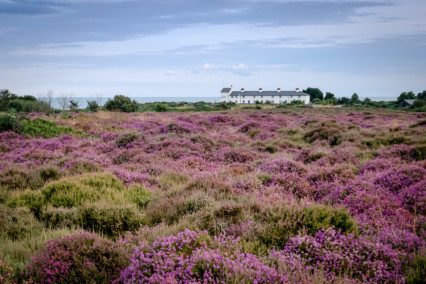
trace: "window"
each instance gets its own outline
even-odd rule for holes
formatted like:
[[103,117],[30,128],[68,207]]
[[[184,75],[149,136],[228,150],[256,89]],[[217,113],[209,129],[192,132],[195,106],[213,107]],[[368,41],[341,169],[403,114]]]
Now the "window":
[[243,100],[243,103],[245,103],[245,100]]
[[237,103],[237,100],[235,100],[235,103]]
[[[282,98],[281,94],[279,97],[280,98]],[[281,102],[281,101],[280,100],[280,102]]]
[[[263,98],[263,95],[261,95],[261,98]],[[263,101],[262,100],[262,102],[263,102]]]
[[298,98],[300,98],[300,95],[298,95]]

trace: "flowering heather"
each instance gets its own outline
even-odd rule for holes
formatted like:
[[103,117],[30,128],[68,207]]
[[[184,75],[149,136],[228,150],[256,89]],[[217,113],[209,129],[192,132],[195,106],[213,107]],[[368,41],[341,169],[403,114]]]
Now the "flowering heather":
[[124,270],[119,280],[125,283],[221,283],[231,283],[238,281],[249,283],[284,283],[288,281],[285,275],[263,263],[261,259],[254,255],[241,252],[237,240],[229,237],[221,236],[212,238],[208,236],[207,232],[198,232],[186,230],[174,236],[161,238],[154,242],[152,246],[145,243],[136,248],[131,260],[131,265]]
[[[34,126],[44,119],[46,127],[29,127],[27,133],[0,132],[0,210],[4,216],[3,225],[7,230],[0,231],[0,281],[69,282],[83,282],[88,279],[98,282],[137,283],[302,283],[343,282],[420,283],[424,281],[426,241],[426,155],[424,115],[375,109],[368,112],[347,108],[322,109],[296,108],[241,110],[213,112],[116,113],[110,112],[59,114],[30,114],[26,123]],[[70,232],[75,229],[91,230],[93,234],[74,235],[51,241],[42,249],[34,244],[34,235],[45,230]]]
[[62,239],[49,241],[43,249],[32,261],[25,273],[25,278],[36,283],[68,283],[85,282],[89,279],[97,283],[107,283],[118,278],[121,271],[128,263],[126,251],[108,240],[101,238],[94,234],[80,233],[81,234],[68,236]]

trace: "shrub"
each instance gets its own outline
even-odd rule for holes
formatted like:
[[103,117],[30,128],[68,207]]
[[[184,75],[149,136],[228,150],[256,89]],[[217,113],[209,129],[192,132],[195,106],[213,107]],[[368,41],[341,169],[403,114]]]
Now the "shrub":
[[24,208],[16,208],[14,209],[0,206],[0,228],[1,226],[0,236],[3,238],[9,238],[12,240],[18,240],[23,238],[27,235],[31,233],[37,234],[37,233],[41,232],[44,226],[34,218],[34,216],[30,213],[28,209]]
[[299,235],[289,240],[284,249],[281,253],[285,255],[295,255],[305,260],[305,265],[306,269],[324,269],[327,273],[328,279],[335,279],[337,275],[345,274],[362,282],[385,283],[393,282],[400,283],[404,280],[402,269],[403,264],[399,258],[399,253],[388,246],[378,242],[372,242],[363,237],[355,238],[354,234],[344,235],[332,228],[317,232],[315,236],[303,235]]
[[6,264],[2,258],[0,256],[0,283],[6,284],[10,284],[15,283],[14,278],[14,273],[12,267]]
[[314,129],[312,131],[308,132],[304,135],[304,138],[305,142],[311,143],[317,140],[323,140],[328,142],[330,146],[335,146],[340,144],[342,140],[342,136],[339,129],[330,127],[322,127]]
[[319,231],[322,228],[326,228],[335,227],[347,233],[355,230],[355,223],[350,216],[348,211],[344,209],[336,209],[322,205],[313,205],[306,207],[302,207],[295,205],[286,205],[279,204],[265,209],[261,214],[256,217],[258,225],[257,234],[260,241],[269,247],[283,248],[289,239],[297,235],[300,231],[304,231],[312,235]]
[[125,132],[121,134],[115,139],[115,144],[119,147],[125,147],[130,143],[138,139],[139,138],[139,134],[136,132]]
[[7,131],[12,131],[16,128],[17,120],[17,119],[9,115],[3,115],[1,116],[0,117],[0,132]]
[[73,132],[73,128],[66,126],[58,125],[54,122],[39,118],[33,120],[25,119],[19,121],[19,128],[18,132],[21,134],[33,137],[37,137],[50,138],[59,136],[62,134],[68,134]]
[[156,104],[154,107],[154,111],[159,112],[166,112],[168,111],[168,107],[166,105],[162,104]]
[[95,101],[87,101],[87,107],[90,112],[97,112],[99,108],[99,106],[97,102]]
[[102,238],[95,234],[80,233],[80,234],[68,236],[58,240],[49,241],[40,253],[33,259],[31,264],[27,268],[24,278],[37,283],[84,283],[93,281],[93,283],[109,283],[117,279],[122,271],[128,264],[127,252],[121,247],[111,241]]
[[19,101],[13,100],[15,101],[10,101],[8,104],[8,108],[10,109],[14,109],[18,112],[20,112],[21,111],[23,107],[21,103]]
[[117,237],[128,231],[136,231],[142,225],[146,224],[146,219],[134,205],[111,205],[103,203],[96,203],[89,205],[85,205],[79,208],[77,214],[77,218],[74,223],[85,229],[104,234],[110,237]]
[[137,102],[133,100],[133,101],[128,97],[121,95],[115,95],[113,100],[109,99],[106,103],[105,106],[104,106],[106,110],[112,111],[133,112],[137,111],[138,107],[138,103]]
[[131,265],[123,271],[119,281],[126,283],[199,283],[203,282],[220,283],[283,283],[287,281],[286,277],[274,269],[264,264],[261,259],[253,255],[241,253],[239,243],[232,238],[223,236],[212,239],[204,232],[198,232],[187,230],[174,236],[160,238],[154,242],[152,246],[144,243],[137,247],[131,259]]

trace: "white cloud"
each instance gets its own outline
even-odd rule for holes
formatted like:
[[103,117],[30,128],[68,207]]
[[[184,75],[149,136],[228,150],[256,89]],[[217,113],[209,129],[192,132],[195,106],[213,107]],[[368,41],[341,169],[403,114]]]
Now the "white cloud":
[[211,64],[207,63],[206,62],[203,66],[203,69],[206,70],[212,69],[213,67]]
[[163,73],[166,75],[170,76],[175,74],[176,72],[172,70],[167,70]]
[[242,70],[246,70],[248,67],[247,65],[243,64],[239,64],[237,65],[233,65],[232,68],[234,71]]

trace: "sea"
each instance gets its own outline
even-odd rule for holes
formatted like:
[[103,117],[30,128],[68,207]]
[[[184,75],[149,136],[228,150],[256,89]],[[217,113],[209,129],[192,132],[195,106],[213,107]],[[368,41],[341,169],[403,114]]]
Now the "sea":
[[[220,102],[220,96],[214,97],[129,97],[139,103],[165,102],[184,102],[193,103],[202,101],[211,103]],[[72,97],[71,99],[78,103],[78,108],[83,109],[87,108],[87,101],[97,101],[98,105],[103,106],[109,99],[113,99],[113,97]],[[395,101],[397,97],[368,97],[374,101]],[[53,98],[52,103],[52,107],[55,109],[61,109],[59,102],[59,98]],[[365,98],[360,95],[359,99],[362,100]]]

